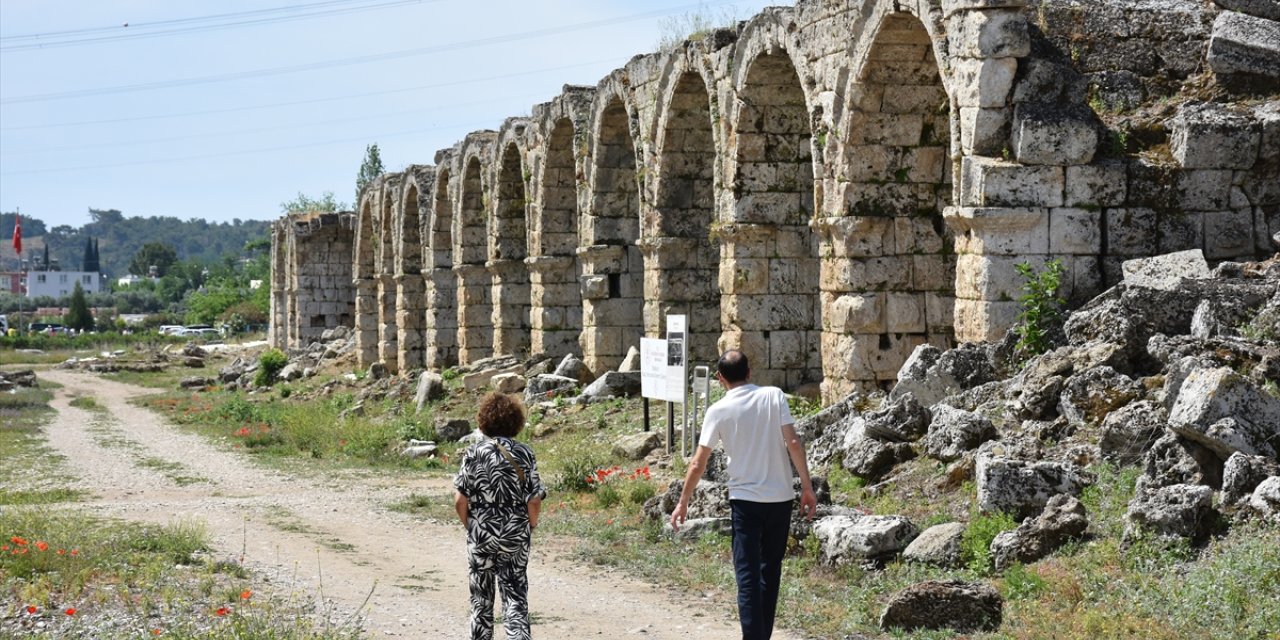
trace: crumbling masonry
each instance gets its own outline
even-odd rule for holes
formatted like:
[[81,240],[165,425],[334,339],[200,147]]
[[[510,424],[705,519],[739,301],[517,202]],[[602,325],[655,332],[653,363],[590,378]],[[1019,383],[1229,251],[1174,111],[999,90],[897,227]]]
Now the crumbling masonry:
[[[1273,2],[1218,0],[1220,7],[1190,0],[802,0],[794,7],[769,9],[730,30],[714,31],[669,51],[636,57],[592,87],[566,86],[562,94],[492,131],[474,132],[426,165],[383,176],[363,190],[351,230],[338,220],[317,226],[285,219],[277,227],[272,340],[279,346],[304,346],[320,326],[353,323],[361,367],[380,360],[392,371],[465,365],[489,356],[579,353],[596,373],[616,366],[642,335],[662,335],[667,313],[688,314],[693,358],[707,363],[723,348],[741,347],[751,354],[754,380],[794,389],[818,383],[826,400],[891,380],[916,345],[997,339],[1016,322],[1021,282],[1014,265],[1063,261],[1065,296],[1078,303],[1118,280],[1123,259],[1197,247],[1214,261],[1269,255],[1280,224],[1280,18]],[[347,244],[346,306],[331,311],[326,281]]]

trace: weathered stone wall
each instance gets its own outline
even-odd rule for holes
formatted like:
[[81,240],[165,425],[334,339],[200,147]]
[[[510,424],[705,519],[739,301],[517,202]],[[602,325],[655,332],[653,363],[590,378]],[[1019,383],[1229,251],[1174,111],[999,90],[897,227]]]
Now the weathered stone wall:
[[303,348],[320,338],[324,331],[339,326],[351,326],[355,318],[355,300],[352,277],[355,215],[348,213],[337,213],[289,215],[273,224],[272,239],[271,321],[268,333],[270,345],[282,349]]
[[1249,33],[1218,26],[1226,12],[1191,0],[802,0],[794,7],[771,8],[732,29],[715,31],[668,51],[638,56],[591,87],[566,87],[561,95],[435,156],[435,165],[382,177],[362,192],[354,270],[360,363],[381,360],[391,368],[442,367],[495,355],[579,352],[597,373],[615,366],[642,335],[660,336],[667,313],[688,314],[693,359],[706,363],[728,346],[748,351],[757,382],[817,389],[828,399],[889,382],[917,344],[996,339],[1016,322],[1021,283],[1015,265],[1063,261],[1066,297],[1081,302],[1116,280],[1122,259],[1196,247],[1216,261],[1267,253],[1280,226],[1276,96],[1253,96],[1249,107],[1231,105],[1232,88],[1204,70],[1205,62],[1223,77],[1266,78],[1266,48],[1239,42]]

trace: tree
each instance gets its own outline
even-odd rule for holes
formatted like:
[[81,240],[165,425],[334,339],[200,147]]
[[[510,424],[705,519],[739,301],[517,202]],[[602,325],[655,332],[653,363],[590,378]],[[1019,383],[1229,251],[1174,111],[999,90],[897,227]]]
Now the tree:
[[364,160],[359,170],[356,187],[356,201],[358,206],[361,193],[366,186],[384,172],[384,168],[380,156],[380,151],[376,142],[367,146]]
[[349,205],[335,200],[333,192],[325,191],[319,199],[314,199],[300,192],[295,199],[280,204],[282,213],[288,214],[309,213],[331,213],[347,209]]
[[101,271],[95,241],[91,238],[87,238],[84,253],[84,257],[82,263],[82,271],[93,273],[97,273]]
[[94,326],[94,319],[89,309],[85,293],[79,281],[77,281],[70,299],[69,307],[64,319],[64,323],[68,328],[84,331],[92,330]]
[[129,265],[129,273],[144,276],[149,274],[149,266],[157,267],[157,275],[162,277],[177,260],[176,250],[169,246],[158,242],[152,242],[144,245],[134,256]]

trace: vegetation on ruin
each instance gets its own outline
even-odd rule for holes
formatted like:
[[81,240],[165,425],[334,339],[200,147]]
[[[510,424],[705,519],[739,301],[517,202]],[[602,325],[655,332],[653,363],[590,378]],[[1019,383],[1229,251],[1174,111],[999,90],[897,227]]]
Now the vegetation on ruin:
[[[356,181],[355,196],[356,202],[359,202],[360,194],[366,186],[384,172],[384,167],[380,155],[380,151],[377,143],[372,143],[366,147],[366,153],[358,172]],[[527,183],[528,178],[524,179]]]
[[1016,271],[1024,280],[1022,287],[1023,294],[1017,299],[1020,305],[1017,325],[1013,328],[1019,337],[1016,347],[1020,355],[1024,359],[1043,353],[1051,347],[1051,334],[1061,328],[1064,318],[1064,306],[1066,302],[1059,294],[1064,267],[1060,258],[1046,262],[1044,269],[1037,271],[1029,262],[1015,264]]

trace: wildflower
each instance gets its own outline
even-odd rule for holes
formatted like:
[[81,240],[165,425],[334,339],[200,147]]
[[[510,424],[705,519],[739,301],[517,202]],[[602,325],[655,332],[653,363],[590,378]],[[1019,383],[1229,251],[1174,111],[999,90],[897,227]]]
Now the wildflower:
[[56,553],[58,554],[56,555],[64,555],[66,554],[66,550],[64,549],[58,549]]
[[613,519],[610,519],[606,520],[606,525],[612,525],[614,521]]
[[240,597],[243,600],[249,600],[252,595],[252,591],[247,589],[241,592]]
[[70,551],[70,555],[73,556],[78,556],[78,550],[74,549]]
[[163,633],[162,629],[158,628],[154,628],[153,630],[152,628],[152,634],[158,636],[162,634]]
[[8,545],[2,545],[4,546],[0,546],[0,552],[6,552],[10,551],[10,546]]
[[229,609],[226,607],[221,607],[215,611],[215,615],[220,617],[225,616],[229,613]]
[[24,547],[20,547],[12,551],[12,555],[24,555],[28,552],[28,548]]
[[37,613],[39,608],[33,605],[30,605],[26,607],[26,610],[29,615],[33,615]]
[[46,542],[42,541],[37,541],[35,546],[42,552],[47,550],[49,546]]
[[23,546],[28,544],[28,541],[25,539],[17,536],[13,536],[10,540],[14,545]]
[[68,608],[64,611],[65,615],[69,616],[73,616],[75,615],[77,611],[76,609],[72,607],[73,608]]

